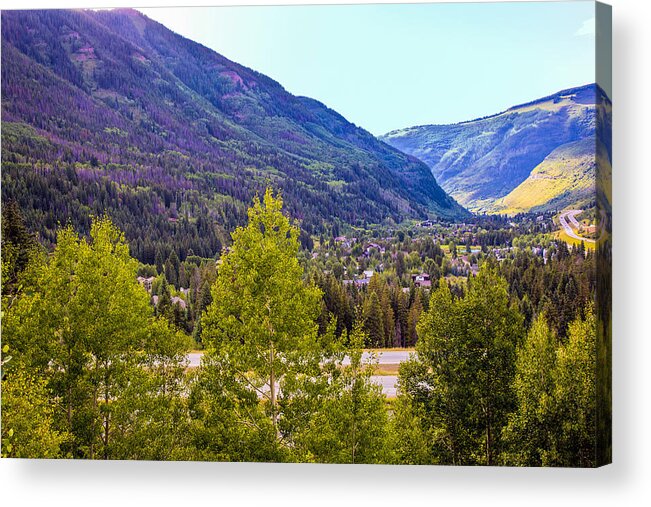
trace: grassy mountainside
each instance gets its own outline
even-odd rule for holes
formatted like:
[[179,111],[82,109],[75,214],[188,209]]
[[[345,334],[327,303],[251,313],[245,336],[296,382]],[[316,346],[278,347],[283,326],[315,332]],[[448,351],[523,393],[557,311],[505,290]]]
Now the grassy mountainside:
[[[524,211],[553,202],[559,203],[580,200],[585,196],[586,179],[593,170],[586,167],[590,144],[596,146],[596,103],[609,101],[595,84],[562,91],[529,103],[513,107],[497,115],[453,125],[429,125],[393,131],[382,137],[386,142],[426,162],[443,188],[469,209],[479,211],[495,211],[509,209]],[[606,151],[610,153],[610,143],[604,143]]]
[[270,184],[282,190],[288,212],[301,221],[304,232],[317,234],[339,224],[359,225],[426,216],[453,218],[467,213],[439,187],[425,164],[385,144],[317,101],[289,94],[275,81],[174,33],[134,10],[84,11],[49,10],[2,12],[2,198],[18,200],[31,226],[38,227],[43,239],[51,241],[57,222],[70,222],[79,229],[88,230],[90,213],[107,212],[126,233],[135,256],[150,263],[157,245],[208,256],[218,251],[227,230],[243,223],[250,198]]
[[593,139],[583,139],[583,140],[565,144],[556,149],[539,164],[533,170],[526,180],[519,185],[506,196],[498,200],[492,205],[492,209],[504,213],[513,214],[530,211],[544,211],[554,209],[561,209],[570,205],[577,205],[583,207],[595,198],[595,186],[596,162],[594,153],[595,147]]

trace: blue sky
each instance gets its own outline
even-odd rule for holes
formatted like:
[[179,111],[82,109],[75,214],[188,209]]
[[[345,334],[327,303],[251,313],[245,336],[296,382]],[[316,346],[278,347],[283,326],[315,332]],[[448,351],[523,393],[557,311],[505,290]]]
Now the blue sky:
[[499,112],[509,107],[570,87],[594,82],[594,2],[576,2],[537,2],[426,4],[167,8],[139,9],[144,13],[176,32],[211,48],[232,60],[261,72],[280,82],[291,93],[315,98],[376,135],[395,129],[416,125],[454,123]]

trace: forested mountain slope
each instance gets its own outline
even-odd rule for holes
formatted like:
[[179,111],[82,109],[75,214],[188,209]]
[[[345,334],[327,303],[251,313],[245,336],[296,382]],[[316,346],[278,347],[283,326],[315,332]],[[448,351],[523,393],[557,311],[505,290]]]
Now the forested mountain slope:
[[156,248],[177,249],[182,258],[191,250],[196,255],[211,256],[221,249],[227,231],[244,222],[246,206],[254,194],[271,184],[282,191],[289,214],[300,220],[305,233],[322,233],[325,223],[361,225],[429,216],[455,218],[467,213],[439,187],[425,164],[388,146],[316,100],[290,95],[275,81],[176,34],[133,10],[95,11],[3,11],[2,20],[2,199],[17,199],[31,227],[38,229],[44,242],[53,242],[56,223],[71,221],[76,228],[88,231],[91,215],[107,212],[126,235],[134,255],[144,262],[153,262]]

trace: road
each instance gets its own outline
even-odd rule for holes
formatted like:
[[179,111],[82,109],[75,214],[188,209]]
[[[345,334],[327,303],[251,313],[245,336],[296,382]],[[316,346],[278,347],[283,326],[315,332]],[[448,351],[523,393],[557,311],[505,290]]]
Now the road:
[[397,386],[398,377],[394,375],[375,375],[371,377],[371,381],[382,386],[382,390],[384,395],[389,398],[395,398],[397,391],[396,384]]
[[[580,225],[576,219],[576,215],[582,213],[582,210],[566,210],[561,213],[559,217],[559,221],[566,234],[572,238],[589,243],[594,243],[596,240],[581,237],[574,230],[579,228]],[[574,225],[574,229],[572,227]]]
[[[407,360],[410,354],[415,352],[412,350],[388,350],[386,351],[375,351],[379,365],[398,364]],[[362,361],[367,363],[371,358],[372,352],[368,351],[364,351],[362,357]],[[343,362],[344,366],[350,364],[350,360],[347,356]]]
[[[386,351],[376,352],[379,365],[398,364],[408,359],[409,355],[410,354],[415,352],[412,350],[388,350]],[[188,354],[189,367],[199,367],[203,352],[193,352]],[[370,360],[372,352],[364,351],[362,357],[362,361],[366,362]],[[347,356],[343,362],[344,366],[350,364],[350,360]]]
[[[383,365],[398,364],[407,360],[410,354],[415,352],[412,350],[389,350],[376,352],[377,358],[379,365]],[[383,393],[388,397],[395,397],[396,393],[397,375],[372,375],[371,381],[382,386]],[[188,366],[195,368],[200,366],[201,358],[204,352],[193,352],[188,354]],[[365,351],[361,360],[365,362],[370,360],[372,352]],[[345,365],[350,364],[350,360],[347,356],[342,363]]]

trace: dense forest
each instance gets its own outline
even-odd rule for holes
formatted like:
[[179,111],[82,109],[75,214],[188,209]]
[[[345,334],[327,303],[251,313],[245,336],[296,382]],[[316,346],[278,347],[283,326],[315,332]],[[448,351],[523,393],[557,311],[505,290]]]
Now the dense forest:
[[[581,246],[570,249],[563,243],[552,244],[541,257],[527,242],[548,241],[542,225],[521,225],[532,232],[509,241],[511,250],[483,248],[464,256],[461,238],[471,234],[494,238],[484,230],[451,228],[447,244],[424,239],[410,230],[388,240],[408,252],[407,258],[366,279],[347,272],[353,259],[328,255],[343,245],[315,237],[314,253],[301,245],[299,228],[282,211],[282,200],[269,190],[249,208],[247,225],[236,229],[218,264],[198,258],[189,275],[187,259],[176,268],[174,258],[163,261],[161,274],[131,257],[124,235],[106,218],[93,218],[88,237],[68,226],[60,228],[51,254],[38,244],[15,203],[4,205],[2,222],[3,336],[2,375],[2,455],[9,457],[58,457],[103,459],[206,460],[414,464],[596,466],[610,454],[608,438],[597,430],[605,401],[598,393],[597,354],[605,344],[595,306],[594,254]],[[404,328],[405,345],[415,345],[415,354],[398,369],[398,396],[388,400],[371,378],[378,364],[362,358],[363,347],[394,344]],[[185,307],[198,322],[200,343],[205,351],[199,368],[188,368],[187,352],[196,346],[172,297],[179,270],[201,282],[193,284],[198,298]],[[416,287],[410,272],[419,272],[424,263],[436,274],[430,287]],[[136,278],[152,270],[158,304]],[[377,268],[381,246],[360,257]],[[341,269],[323,270],[320,262],[342,263]]]

